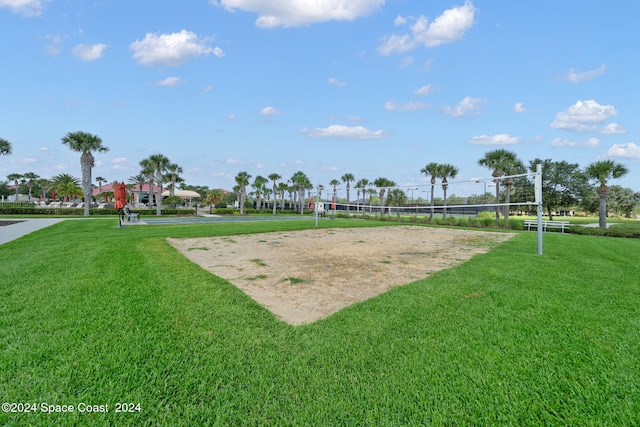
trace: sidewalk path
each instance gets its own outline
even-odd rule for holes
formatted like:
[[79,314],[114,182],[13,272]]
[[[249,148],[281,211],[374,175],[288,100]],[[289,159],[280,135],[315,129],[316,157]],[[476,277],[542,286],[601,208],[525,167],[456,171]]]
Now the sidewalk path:
[[0,226],[0,245],[11,241],[33,232],[65,220],[61,218],[26,219],[6,219],[2,218],[0,222],[5,221],[22,221],[10,225]]

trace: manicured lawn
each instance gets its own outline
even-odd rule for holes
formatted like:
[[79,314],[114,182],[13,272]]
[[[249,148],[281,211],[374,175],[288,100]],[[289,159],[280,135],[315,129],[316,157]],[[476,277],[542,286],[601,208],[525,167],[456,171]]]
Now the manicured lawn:
[[[0,425],[151,425],[182,426],[229,425],[489,425],[628,426],[640,424],[640,240],[554,234],[545,234],[544,257],[536,256],[536,234],[524,232],[493,250],[461,265],[345,309],[320,322],[296,328],[283,323],[228,282],[214,276],[185,259],[164,241],[164,237],[185,237],[300,229],[314,225],[312,221],[113,228],[117,221],[87,220],[63,222],[0,247],[0,395],[3,402],[37,403],[37,414],[0,413]],[[42,403],[76,406],[75,413],[49,414],[40,412]],[[322,226],[377,226],[391,223],[339,220],[321,222]],[[78,404],[109,405],[107,414],[77,413]],[[140,403],[140,413],[115,413],[117,402]]]

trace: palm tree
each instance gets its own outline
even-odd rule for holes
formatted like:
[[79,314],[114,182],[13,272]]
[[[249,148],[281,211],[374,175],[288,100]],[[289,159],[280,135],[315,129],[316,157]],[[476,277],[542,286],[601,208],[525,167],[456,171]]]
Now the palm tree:
[[273,183],[273,189],[272,187],[274,200],[273,205],[273,215],[276,215],[276,208],[277,210],[276,201],[276,195],[278,194],[278,190],[277,181],[281,180],[282,178],[279,174],[275,173],[271,173],[268,177]]
[[337,200],[337,187],[340,183],[341,182],[336,179],[334,179],[329,182],[329,185],[333,187],[333,201],[334,207]]
[[[400,189],[395,188],[389,191],[387,198],[389,207],[394,206],[399,207],[406,204],[407,198],[405,193]],[[398,222],[400,219],[400,211],[398,208],[397,214]]]
[[251,177],[246,171],[242,171],[236,175],[235,180],[238,186],[239,202],[240,211],[240,215],[244,215],[244,206],[246,198],[246,186],[249,185],[249,181]]
[[15,201],[18,201],[19,191],[19,186],[20,182],[23,178],[23,174],[14,173],[12,174],[7,175],[7,179],[14,182],[16,194],[16,198]]
[[98,184],[99,189],[99,193],[102,193],[102,185],[103,181],[105,184],[107,181],[106,179],[100,176],[99,176],[95,178],[95,179]]
[[128,182],[132,184],[138,185],[138,188],[139,198],[141,198],[142,190],[143,187],[146,182],[147,178],[147,175],[143,173],[139,173],[139,174],[132,176],[128,178]]
[[288,190],[289,186],[286,182],[279,182],[277,186],[277,192],[280,197],[280,207],[281,211],[284,210],[285,204],[284,200],[285,196],[285,194]]
[[350,173],[345,173],[341,178],[341,179],[345,184],[346,182],[347,205],[347,213],[349,212],[350,208],[349,204],[350,202],[350,182],[356,181],[354,175]]
[[0,138],[0,155],[10,155],[12,151],[12,147],[10,142],[4,138]]
[[31,201],[32,193],[33,186],[35,183],[40,177],[36,174],[32,172],[28,172],[23,175],[24,180],[25,179],[29,189],[28,198],[29,201]]
[[161,196],[162,190],[163,174],[166,170],[168,165],[170,164],[170,160],[165,156],[159,153],[156,153],[140,161],[139,164],[143,169],[143,173],[148,176],[150,186],[149,193],[149,207],[152,208],[152,203],[154,191],[154,180],[157,185],[158,191],[156,199],[156,215],[161,216],[161,203],[162,205]]
[[[357,191],[357,198],[358,196],[357,205],[357,211],[359,211],[360,199],[360,195],[362,192],[363,198],[363,203],[364,201],[365,189],[369,183],[368,179],[359,179],[355,186],[358,190]],[[364,202],[362,205],[363,213],[364,211]]]
[[449,164],[442,164],[439,168],[439,176],[442,180],[442,185],[444,196],[443,218],[446,218],[446,202],[448,183],[448,178],[452,178],[452,179],[456,177],[459,171],[459,169],[453,165]]
[[153,202],[155,190],[155,168],[151,160],[147,158],[140,161],[139,164],[142,168],[141,172],[140,174],[145,176],[149,186],[148,195],[148,207],[150,210],[153,206]]
[[260,175],[255,177],[252,187],[255,189],[256,203],[256,208],[261,210],[262,206],[262,196],[264,193],[264,187],[268,180],[264,177]]
[[47,179],[41,178],[42,179],[38,179],[37,183],[39,186],[41,190],[41,196],[43,201],[45,200],[47,191],[53,184],[53,182],[52,181]]
[[170,196],[174,196],[175,192],[175,187],[176,183],[182,181],[182,179],[179,175],[184,172],[182,167],[174,163],[169,163],[166,168],[167,172],[166,182],[167,180],[170,184]]
[[310,181],[304,172],[298,171],[291,177],[291,181],[293,185],[298,192],[299,196],[299,205],[301,216],[304,212],[305,194],[307,189],[313,188]]
[[[500,178],[508,172],[505,171],[511,171],[516,168],[518,163],[522,164],[515,153],[504,149],[498,149],[485,153],[484,157],[478,161],[479,166],[484,166],[492,170],[492,174],[496,187],[496,205],[500,204]],[[499,206],[496,206],[496,224],[499,219]],[[506,216],[508,219],[508,212],[509,208],[507,204],[506,209]],[[510,200],[506,199],[506,203],[508,204]]]
[[108,147],[102,145],[102,139],[98,136],[86,132],[78,131],[68,133],[62,138],[61,142],[69,147],[73,151],[81,153],[82,188],[84,195],[84,216],[90,216],[90,207],[92,199],[92,185],[91,172],[95,161],[92,152],[105,152],[110,151]]
[[385,203],[384,196],[387,189],[396,185],[396,183],[385,178],[381,177],[374,180],[373,185],[379,189],[381,215],[384,215],[384,209]]
[[431,177],[430,184],[431,182],[430,201],[430,220],[434,219],[433,218],[434,210],[434,192],[436,180],[440,174],[439,170],[440,166],[438,163],[432,162],[426,165],[425,167],[420,170],[420,172],[426,175]]
[[594,162],[587,166],[585,173],[589,179],[595,180],[600,185],[596,190],[599,197],[599,228],[606,228],[607,204],[607,198],[609,194],[609,189],[607,184],[610,179],[617,179],[626,175],[629,171],[625,165],[609,160],[607,160]]

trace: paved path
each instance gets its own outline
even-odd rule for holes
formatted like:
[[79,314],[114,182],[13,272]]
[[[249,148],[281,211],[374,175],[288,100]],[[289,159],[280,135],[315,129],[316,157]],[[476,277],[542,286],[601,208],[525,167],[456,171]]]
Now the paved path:
[[2,218],[0,221],[22,221],[20,222],[5,226],[0,226],[0,245],[11,241],[33,232],[65,220],[61,218],[24,219],[6,219]]

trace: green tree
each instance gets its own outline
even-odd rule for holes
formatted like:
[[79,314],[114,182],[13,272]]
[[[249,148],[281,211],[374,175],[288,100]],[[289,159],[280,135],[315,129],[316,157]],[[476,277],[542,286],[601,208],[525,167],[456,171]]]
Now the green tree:
[[[484,157],[479,160],[478,164],[492,170],[492,174],[496,187],[496,204],[500,204],[500,178],[506,174],[513,174],[522,172],[524,168],[522,161],[520,161],[515,153],[504,149],[498,149],[485,153]],[[505,182],[506,192],[505,202],[507,205],[505,211],[505,218],[508,219],[509,209],[509,203],[510,189],[513,182],[509,177]],[[496,206],[496,224],[499,219],[499,206]]]
[[440,174],[440,164],[433,162],[426,164],[426,166],[420,170],[420,172],[430,177],[431,188],[430,193],[430,220],[434,219],[433,218],[434,210],[434,192],[436,181]]
[[145,183],[146,183],[147,177],[148,176],[143,173],[139,173],[139,174],[132,176],[129,177],[128,180],[129,183],[138,186],[139,201],[141,202],[142,189]]
[[577,163],[569,163],[565,161],[554,161],[550,159],[542,160],[537,158],[529,162],[529,169],[532,173],[536,171],[536,165],[540,162],[542,171],[542,192],[543,206],[547,211],[551,221],[553,218],[553,211],[559,208],[567,208],[578,204],[588,185],[588,180]]
[[363,213],[364,211],[364,201],[365,191],[366,187],[370,184],[368,179],[361,179],[356,183],[355,188],[357,188],[357,211],[359,211],[360,207],[360,196],[362,193],[362,201],[363,199],[362,207]]
[[256,176],[252,185],[256,198],[256,208],[261,210],[262,206],[262,197],[264,194],[265,185],[268,181],[268,179],[260,175]]
[[148,200],[147,204],[149,209],[153,207],[155,191],[155,167],[152,161],[148,158],[140,161],[139,164],[142,169],[140,174],[145,176],[149,186],[148,193]]
[[291,181],[298,193],[299,207],[301,215],[304,214],[305,200],[305,196],[306,190],[314,188],[306,174],[302,171],[298,171],[292,176]]
[[329,183],[329,185],[333,187],[333,201],[336,202],[337,202],[337,187],[340,183],[340,181],[336,179],[332,179]]
[[169,192],[170,190],[170,196],[175,196],[175,187],[177,182],[182,182],[182,178],[179,176],[184,172],[183,168],[178,165],[174,163],[169,163],[166,168],[167,173],[165,181],[170,183]]
[[93,152],[106,152],[110,149],[103,145],[101,137],[85,132],[79,131],[69,133],[62,138],[61,142],[69,147],[73,151],[81,153],[80,159],[82,175],[82,188],[84,195],[84,216],[90,216],[90,207],[92,200],[92,182],[91,175],[92,169],[95,163]]
[[[407,201],[407,197],[405,193],[401,190],[396,188],[389,191],[387,198],[388,203],[389,207],[394,206],[399,207],[405,205]],[[400,219],[400,211],[398,208],[397,214],[398,222]]]
[[14,173],[12,174],[7,175],[7,179],[11,182],[13,182],[15,186],[15,189],[16,201],[18,201],[19,191],[19,187],[20,183],[23,178],[23,174]]
[[455,178],[459,172],[458,168],[451,164],[443,164],[439,166],[438,173],[439,177],[443,180],[441,182],[444,195],[443,200],[443,218],[446,218],[446,204],[447,198],[448,178]]
[[595,162],[588,165],[584,172],[589,179],[595,180],[597,185],[599,185],[596,190],[599,198],[599,227],[606,228],[607,206],[607,198],[609,193],[609,189],[607,185],[609,180],[621,178],[628,173],[627,167],[611,160],[604,160]]
[[101,195],[102,191],[102,183],[106,183],[107,181],[106,179],[100,176],[99,176],[95,178],[95,179],[98,184],[99,192]]
[[379,189],[380,207],[381,215],[384,215],[385,199],[384,197],[387,190],[396,185],[396,183],[383,177],[381,177],[374,180],[373,185]]
[[0,155],[10,155],[12,151],[12,147],[10,142],[4,138],[0,138]]
[[276,216],[277,202],[276,204],[277,195],[279,194],[278,189],[278,181],[282,179],[280,175],[276,173],[271,173],[273,174],[268,175],[269,180],[271,180],[273,184],[272,188],[274,201],[273,202],[273,207],[272,214]]
[[28,200],[31,201],[33,187],[36,182],[40,177],[36,174],[32,172],[28,172],[23,175],[23,176],[29,189],[28,196]]
[[347,214],[350,210],[350,183],[356,180],[353,174],[349,173],[345,173],[341,178],[341,179],[346,185],[347,206]]
[[45,200],[47,196],[47,192],[53,185],[53,181],[43,178],[39,178],[41,179],[38,179],[37,183],[41,190],[41,196],[43,201]]
[[152,208],[153,196],[155,192],[154,187],[157,187],[156,206],[156,215],[159,216],[161,215],[162,196],[161,195],[162,191],[163,175],[167,169],[168,165],[170,164],[170,160],[162,154],[156,153],[140,161],[139,164],[143,169],[143,173],[148,176],[150,186],[149,191],[149,208]]
[[252,176],[245,171],[242,171],[237,174],[235,178],[235,182],[237,183],[238,189],[237,191],[239,196],[239,201],[240,215],[244,215],[244,206],[246,199],[246,186],[249,185],[249,181]]

